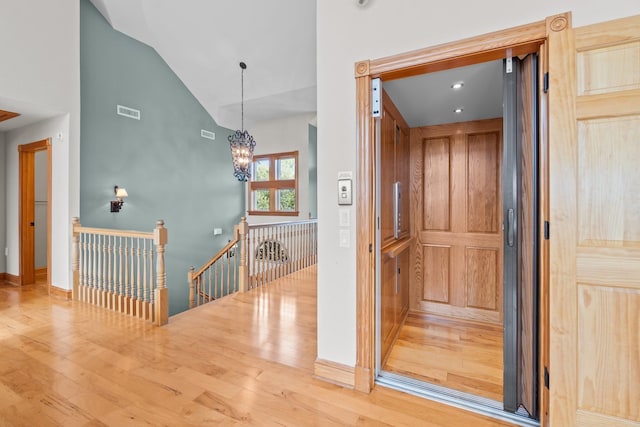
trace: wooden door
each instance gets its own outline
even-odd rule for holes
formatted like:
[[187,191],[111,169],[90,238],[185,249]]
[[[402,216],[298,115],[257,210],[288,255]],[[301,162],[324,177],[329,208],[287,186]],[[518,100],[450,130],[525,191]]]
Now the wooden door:
[[47,222],[46,226],[47,234],[47,283],[49,287],[51,283],[51,215],[52,191],[52,156],[50,139],[30,143],[18,146],[19,158],[19,221],[20,243],[20,285],[35,283],[35,163],[35,152],[46,150],[47,154]]
[[640,16],[573,29],[568,21],[555,19],[549,21],[549,97],[550,255],[550,425],[555,426],[631,426],[640,423],[640,70]]
[[412,213],[414,234],[417,238],[411,294],[411,308],[432,314],[449,316],[498,324],[502,322],[502,268],[503,263],[501,169],[502,147],[502,118],[411,129],[412,161],[416,171],[412,175]]
[[35,283],[35,151],[31,150],[28,146],[19,146],[20,190],[20,284],[22,285]]

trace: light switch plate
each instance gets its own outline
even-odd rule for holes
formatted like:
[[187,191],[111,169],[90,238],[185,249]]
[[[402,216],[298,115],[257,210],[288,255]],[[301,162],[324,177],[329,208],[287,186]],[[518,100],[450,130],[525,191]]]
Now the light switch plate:
[[339,209],[339,225],[342,227],[349,227],[350,225],[350,210],[347,208],[343,208]]
[[338,205],[352,205],[352,179],[338,179]]
[[339,232],[339,246],[343,248],[349,248],[350,246],[350,231],[347,229],[340,229]]

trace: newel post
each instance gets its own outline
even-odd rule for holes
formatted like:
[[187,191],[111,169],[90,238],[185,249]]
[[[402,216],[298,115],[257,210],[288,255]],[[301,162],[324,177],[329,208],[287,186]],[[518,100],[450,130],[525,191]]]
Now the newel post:
[[165,246],[167,243],[167,230],[164,226],[164,221],[159,219],[156,223],[156,227],[154,230],[154,241],[156,248],[157,257],[156,274],[155,305],[154,304],[155,314],[155,324],[161,326],[168,323],[168,291],[166,287],[166,278],[164,254],[165,252]]
[[238,229],[240,245],[240,255],[239,278],[239,292],[245,292],[248,290],[249,280],[249,272],[247,256],[247,236],[249,228],[246,217],[242,217],[239,225],[238,223]]
[[73,239],[72,248],[72,281],[73,285],[72,292],[72,298],[78,301],[79,297],[79,263],[80,250],[79,247],[79,234],[80,234],[78,230],[80,226],[79,217],[72,217],[72,235]]
[[189,290],[189,307],[194,309],[195,305],[195,290],[193,278],[195,272],[195,268],[191,265],[187,274],[188,278]]

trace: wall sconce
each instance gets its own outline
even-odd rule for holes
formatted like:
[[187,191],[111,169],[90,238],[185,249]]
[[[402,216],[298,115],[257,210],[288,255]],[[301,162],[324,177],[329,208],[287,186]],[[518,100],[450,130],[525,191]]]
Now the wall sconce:
[[117,200],[113,201],[111,201],[111,212],[119,212],[122,207],[123,203],[123,198],[129,197],[128,196],[128,194],[125,188],[120,188],[116,185],[115,187],[114,185],[114,192]]

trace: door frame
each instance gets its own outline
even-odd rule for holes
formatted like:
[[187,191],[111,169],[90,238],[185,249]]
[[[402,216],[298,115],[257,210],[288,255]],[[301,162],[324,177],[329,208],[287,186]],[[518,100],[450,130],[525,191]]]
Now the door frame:
[[[356,308],[356,328],[357,332],[356,363],[354,371],[354,386],[358,390],[369,394],[375,383],[376,332],[376,254],[374,250],[376,239],[376,180],[377,172],[375,142],[375,121],[371,116],[371,79],[380,78],[385,81],[470,65],[477,63],[536,52],[541,56],[539,73],[541,77],[547,72],[548,66],[546,43],[551,32],[558,33],[571,27],[571,16],[568,12],[549,17],[542,21],[428,48],[377,59],[360,61],[355,64],[356,93],[357,167],[357,191]],[[544,367],[548,366],[549,353],[548,340],[549,327],[548,304],[548,244],[540,247],[540,306],[539,310],[540,352],[539,384],[544,384]],[[539,222],[548,221],[548,196],[547,121],[546,99],[541,99],[540,140],[542,154],[540,158],[540,194],[541,200]],[[540,422],[545,426],[548,409],[548,389],[541,386],[540,407]]]
[[47,289],[50,294],[51,280],[51,257],[52,191],[52,152],[51,139],[47,138],[42,140],[18,146],[19,158],[19,263],[20,285],[29,284],[29,277],[35,277],[35,268],[33,255],[34,245],[25,242],[30,222],[34,219],[29,214],[34,210],[27,207],[28,201],[34,199],[35,187],[29,184],[35,181],[35,170],[33,166],[36,152],[46,150],[47,154],[47,249]]

